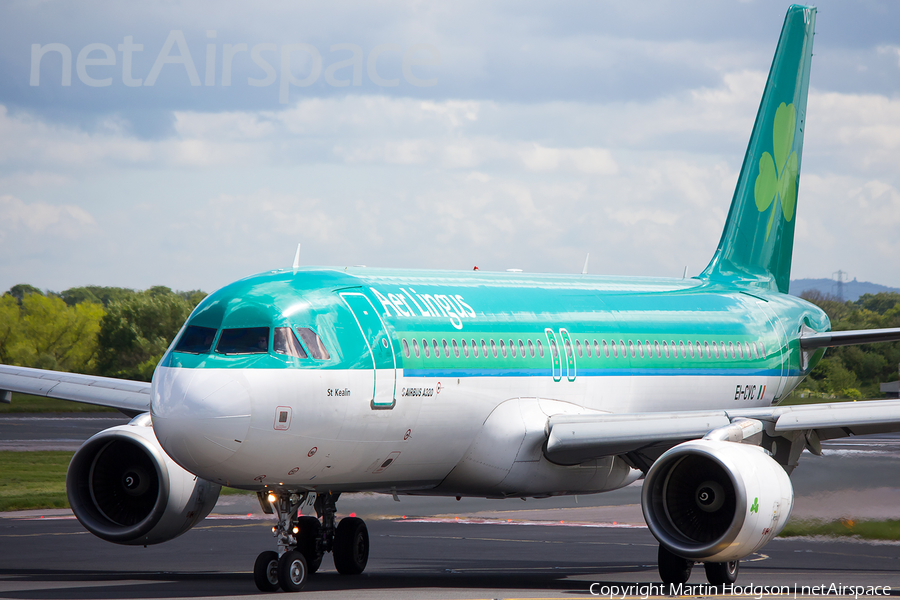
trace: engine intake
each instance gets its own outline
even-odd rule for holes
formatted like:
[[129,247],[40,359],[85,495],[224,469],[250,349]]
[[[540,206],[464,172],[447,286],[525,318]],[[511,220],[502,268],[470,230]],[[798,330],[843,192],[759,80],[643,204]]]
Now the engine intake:
[[105,540],[121,544],[142,545],[164,542],[182,534],[208,515],[217,502],[220,486],[197,477],[178,466],[164,452],[156,439],[148,416],[141,415],[128,424],[111,428],[97,434],[84,443],[74,455],[68,469],[66,481],[69,502],[78,520],[92,533]]
[[662,545],[675,554],[690,559],[708,562],[727,562],[745,557],[763,546],[782,530],[792,510],[793,492],[789,477],[782,467],[759,447],[732,442],[703,439],[679,444],[662,455],[648,472],[642,490],[642,509],[649,528]]

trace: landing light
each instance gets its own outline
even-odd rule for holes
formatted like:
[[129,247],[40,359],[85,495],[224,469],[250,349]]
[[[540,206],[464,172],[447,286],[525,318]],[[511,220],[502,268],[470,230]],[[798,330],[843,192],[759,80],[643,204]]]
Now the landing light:
[[269,493],[267,497],[268,502],[271,503],[275,503],[277,499],[275,495],[273,493]]
[[292,531],[294,534],[298,534],[299,533],[299,529],[296,525],[295,527],[293,527]]

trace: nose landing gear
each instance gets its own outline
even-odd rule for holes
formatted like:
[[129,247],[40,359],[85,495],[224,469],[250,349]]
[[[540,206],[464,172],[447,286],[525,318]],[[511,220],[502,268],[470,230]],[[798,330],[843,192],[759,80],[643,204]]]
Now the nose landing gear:
[[280,586],[283,590],[294,592],[303,589],[309,574],[317,572],[325,552],[332,551],[336,570],[343,575],[361,574],[367,563],[369,551],[369,538],[364,520],[354,517],[348,517],[335,524],[336,503],[340,494],[323,494],[315,496],[314,506],[318,517],[299,515],[299,507],[307,500],[309,493],[298,494],[286,491],[274,491],[266,494],[264,508],[268,505],[277,514],[278,522],[273,529],[279,552],[267,551],[259,555],[254,566],[254,580],[259,590],[266,592],[274,591]]

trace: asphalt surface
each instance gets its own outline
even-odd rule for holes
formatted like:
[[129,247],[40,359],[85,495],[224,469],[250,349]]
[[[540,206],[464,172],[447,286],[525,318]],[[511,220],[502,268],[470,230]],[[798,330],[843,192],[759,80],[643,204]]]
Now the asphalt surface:
[[98,413],[58,413],[6,414],[0,415],[0,450],[26,451],[31,450],[77,450],[83,442],[96,433],[114,426],[128,423],[130,419],[118,413],[102,412]]
[[[655,539],[643,528],[421,522],[409,520],[368,521],[371,543],[370,561],[363,576],[338,576],[327,556],[319,573],[311,577],[303,596],[313,598],[565,598],[589,595],[592,582],[604,586],[658,583]],[[270,520],[210,519],[176,540],[150,548],[114,546],[93,537],[72,520],[2,518],[0,526],[0,598],[55,599],[94,598],[220,598],[258,595],[249,570],[257,553],[271,546]],[[900,587],[899,546],[804,540],[777,540],[742,563],[739,585],[809,586],[833,584]],[[705,582],[702,568],[696,568],[689,583],[702,586]],[[798,596],[814,597],[800,587]],[[699,588],[700,595],[709,595],[709,589]]]
[[[363,576],[339,576],[327,555],[319,574],[312,577],[303,593],[312,598],[551,598],[590,597],[591,584],[606,597],[639,597],[644,588],[610,590],[601,586],[658,583],[655,540],[641,522],[638,484],[614,493],[527,501],[401,497],[399,504],[387,496],[365,494],[345,496],[337,505],[342,514],[353,512],[367,519],[371,538],[370,562]],[[211,517],[178,539],[149,548],[118,546],[91,536],[66,510],[0,514],[0,598],[219,598],[258,595],[250,572],[257,553],[274,548],[270,520],[262,515],[254,496],[223,496]],[[797,496],[794,516],[900,518],[900,436],[879,436],[827,444],[825,457],[805,456],[792,478]],[[900,591],[900,545],[807,539],[777,540],[743,562],[739,585],[788,586],[788,595],[800,597],[819,597],[821,591],[801,586],[834,585],[889,586]],[[44,445],[78,444],[95,432],[128,420],[108,414],[100,416],[68,415],[0,416],[0,441],[24,449]],[[704,569],[697,567],[689,583],[705,584]],[[708,587],[691,590],[710,596]],[[750,588],[750,596],[758,596],[761,590]]]

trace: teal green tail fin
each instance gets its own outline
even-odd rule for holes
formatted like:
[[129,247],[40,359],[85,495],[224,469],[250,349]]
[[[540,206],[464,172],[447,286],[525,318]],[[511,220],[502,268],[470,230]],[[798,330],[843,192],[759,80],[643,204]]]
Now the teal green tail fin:
[[792,5],[788,10],[751,136],[721,240],[713,258],[700,277],[711,280],[750,285],[763,285],[787,293],[789,287],[797,197],[816,11],[814,7]]

